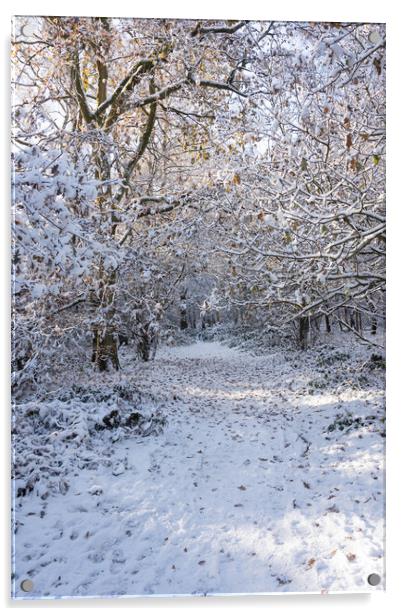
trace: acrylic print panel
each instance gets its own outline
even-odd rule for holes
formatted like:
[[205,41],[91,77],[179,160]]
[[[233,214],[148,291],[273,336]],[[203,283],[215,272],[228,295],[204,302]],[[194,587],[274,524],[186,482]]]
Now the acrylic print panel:
[[13,26],[12,54],[13,144],[13,343],[12,376],[13,517],[12,594],[15,598],[163,595],[364,592],[384,589],[384,505],[385,127],[385,27],[380,24],[59,17],[16,17]]

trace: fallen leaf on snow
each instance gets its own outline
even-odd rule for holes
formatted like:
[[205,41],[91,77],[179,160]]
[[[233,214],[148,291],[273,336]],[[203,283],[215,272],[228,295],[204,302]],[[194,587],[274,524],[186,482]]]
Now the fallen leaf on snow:
[[332,505],[331,507],[327,508],[327,510],[328,512],[339,513],[339,509],[335,506],[337,505]]
[[310,569],[313,567],[316,562],[316,559],[315,558],[311,558],[307,563],[307,568]]

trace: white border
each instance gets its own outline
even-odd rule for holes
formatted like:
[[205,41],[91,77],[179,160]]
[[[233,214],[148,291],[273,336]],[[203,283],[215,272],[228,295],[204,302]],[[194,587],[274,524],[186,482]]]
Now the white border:
[[[386,616],[396,613],[402,603],[399,594],[402,553],[401,547],[402,491],[400,476],[402,469],[402,410],[400,384],[402,380],[401,331],[401,296],[402,264],[400,247],[402,243],[402,208],[400,183],[402,179],[402,100],[401,93],[402,71],[402,13],[392,0],[359,1],[355,0],[317,1],[308,0],[271,2],[267,0],[203,0],[197,4],[178,0],[155,0],[141,3],[117,0],[111,2],[70,0],[64,3],[46,0],[17,1],[2,7],[0,24],[2,37],[1,92],[3,146],[0,151],[3,194],[0,229],[2,233],[0,271],[3,295],[0,347],[3,351],[1,428],[4,471],[1,476],[4,497],[0,508],[4,535],[0,574],[2,605],[5,609],[52,609],[58,607],[74,611],[75,616],[80,609],[134,609],[136,613],[161,613],[168,614],[200,612],[204,610],[243,615],[247,609],[259,614],[275,613],[320,614],[328,612]],[[9,424],[8,420],[9,390],[9,248],[9,55],[10,23],[12,14],[73,15],[110,15],[140,17],[157,17],[255,19],[301,21],[362,21],[387,23],[387,124],[388,158],[387,174],[388,220],[387,299],[388,304],[387,339],[387,550],[387,592],[375,592],[371,595],[287,595],[191,598],[149,598],[101,600],[91,599],[13,602],[9,599],[9,488]]]

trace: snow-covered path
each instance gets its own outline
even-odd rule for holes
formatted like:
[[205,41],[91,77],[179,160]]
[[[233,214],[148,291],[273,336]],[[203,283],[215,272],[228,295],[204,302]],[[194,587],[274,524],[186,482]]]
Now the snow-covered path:
[[[44,510],[43,502],[30,496],[17,518],[22,522],[16,537],[17,571],[19,580],[29,577],[34,583],[33,596],[247,593],[282,592],[370,591],[366,576],[374,572],[383,576],[383,515],[382,470],[384,441],[377,432],[362,428],[346,433],[325,431],[338,412],[347,409],[363,416],[377,411],[383,403],[379,393],[353,391],[306,395],[307,370],[302,363],[297,366],[280,353],[257,357],[213,343],[201,343],[162,351],[153,363],[135,365],[135,385],[144,390],[151,387],[155,396],[164,399],[169,424],[159,437],[125,439],[115,444],[116,455],[124,460],[120,475],[112,475],[111,469],[78,470],[66,495],[49,499]],[[16,583],[16,596],[24,595]],[[123,374],[131,373],[128,362]]]

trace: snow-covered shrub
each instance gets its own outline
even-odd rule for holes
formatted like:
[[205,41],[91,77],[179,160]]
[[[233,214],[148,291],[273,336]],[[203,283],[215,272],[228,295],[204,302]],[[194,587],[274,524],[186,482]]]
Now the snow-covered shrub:
[[76,385],[32,401],[14,404],[12,425],[14,461],[13,468],[13,477],[15,481],[15,493],[17,497],[24,496],[35,490],[44,500],[52,492],[64,492],[68,490],[68,474],[81,468],[97,468],[101,465],[108,467],[117,463],[113,456],[113,443],[128,436],[146,437],[159,434],[167,422],[153,397],[142,395],[139,391],[122,385],[93,388]]
[[371,414],[366,416],[354,415],[350,412],[337,414],[335,419],[327,428],[326,432],[332,432],[336,430],[348,432],[354,430],[364,427],[370,431],[374,431],[379,432],[382,437],[385,437],[385,417],[381,412],[374,415]]

